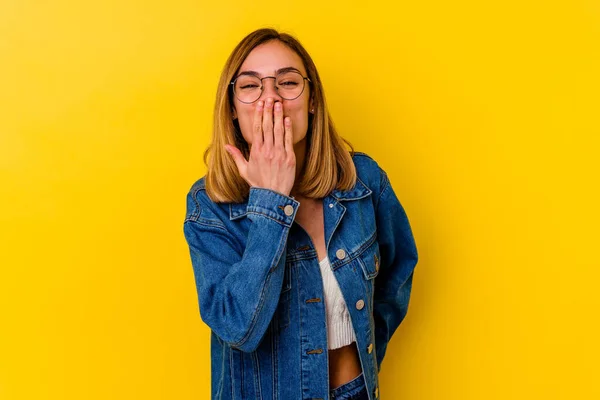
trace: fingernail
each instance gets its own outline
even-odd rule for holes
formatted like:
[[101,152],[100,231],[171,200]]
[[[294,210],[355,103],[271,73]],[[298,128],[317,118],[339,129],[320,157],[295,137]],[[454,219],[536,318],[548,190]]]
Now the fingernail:
[[275,105],[275,109],[279,111],[281,110],[281,104],[280,102],[276,102]]
[[258,106],[261,107],[263,107],[264,103],[262,100],[258,102]]
[[272,105],[273,101],[271,98],[268,98],[267,101],[267,106],[271,107],[270,106]]

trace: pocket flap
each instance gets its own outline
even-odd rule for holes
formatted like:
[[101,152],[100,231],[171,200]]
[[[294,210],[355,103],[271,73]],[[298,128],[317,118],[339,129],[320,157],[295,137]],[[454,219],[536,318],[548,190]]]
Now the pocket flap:
[[375,240],[357,257],[360,263],[363,270],[364,275],[366,279],[371,279],[375,278],[378,274],[380,265],[380,254],[378,242]]

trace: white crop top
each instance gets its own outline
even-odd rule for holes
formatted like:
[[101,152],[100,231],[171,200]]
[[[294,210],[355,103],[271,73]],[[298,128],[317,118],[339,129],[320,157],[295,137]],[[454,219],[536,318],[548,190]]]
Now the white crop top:
[[347,308],[342,294],[337,281],[331,268],[328,257],[325,257],[319,264],[323,281],[326,312],[328,345],[328,349],[335,349],[349,344],[357,340],[355,335]]

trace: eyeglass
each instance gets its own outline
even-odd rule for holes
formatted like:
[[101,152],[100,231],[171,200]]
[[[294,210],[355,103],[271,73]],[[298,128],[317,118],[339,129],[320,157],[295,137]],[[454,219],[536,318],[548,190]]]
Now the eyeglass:
[[269,78],[275,79],[275,87],[278,94],[284,99],[289,100],[293,100],[297,98],[303,93],[305,86],[305,81],[311,82],[310,78],[302,76],[298,71],[283,71],[275,76],[266,76],[262,78],[250,73],[243,73],[230,83],[233,87],[233,91],[238,100],[244,103],[250,104],[258,100],[262,94],[264,89],[263,80]]

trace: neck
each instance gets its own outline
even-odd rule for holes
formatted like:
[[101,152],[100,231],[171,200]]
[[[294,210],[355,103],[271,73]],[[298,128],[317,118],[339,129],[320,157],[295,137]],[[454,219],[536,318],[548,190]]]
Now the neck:
[[290,194],[292,196],[296,197],[298,193],[297,192],[301,175],[301,171],[302,171],[305,163],[307,146],[307,139],[306,135],[303,139],[294,145],[294,149],[296,161],[296,171],[295,182]]

